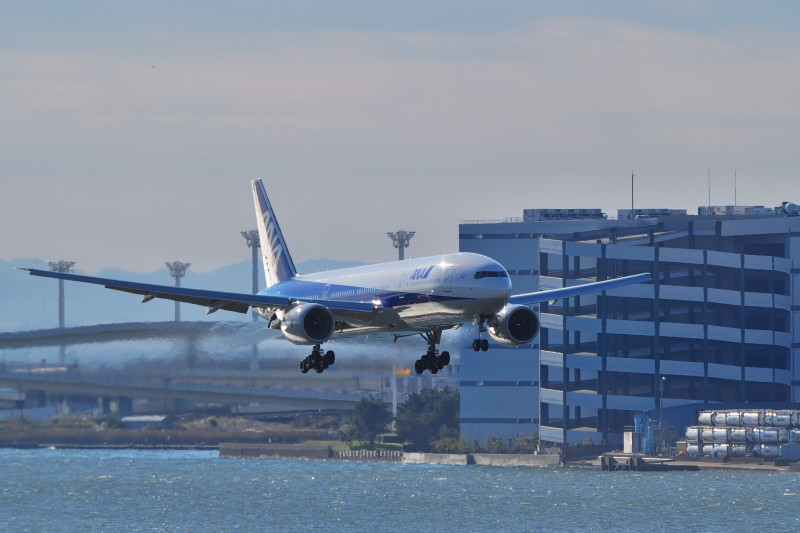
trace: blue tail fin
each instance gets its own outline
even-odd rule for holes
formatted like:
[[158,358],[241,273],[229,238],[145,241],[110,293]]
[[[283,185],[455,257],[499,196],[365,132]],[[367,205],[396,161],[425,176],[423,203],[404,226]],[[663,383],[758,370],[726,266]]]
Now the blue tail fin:
[[288,280],[296,276],[297,272],[263,184],[260,179],[252,180],[252,186],[259,233],[261,252],[266,278],[267,288],[279,282]]

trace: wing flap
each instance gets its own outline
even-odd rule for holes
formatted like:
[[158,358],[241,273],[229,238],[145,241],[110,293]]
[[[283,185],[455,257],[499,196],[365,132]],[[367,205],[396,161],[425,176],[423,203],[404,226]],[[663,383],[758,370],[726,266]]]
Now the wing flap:
[[99,285],[111,289],[143,296],[143,302],[157,298],[205,306],[211,308],[223,309],[240,313],[246,313],[250,307],[287,307],[290,303],[289,298],[271,296],[234,293],[151,284],[80,275],[27,268],[21,268],[31,275]]
[[[250,307],[267,308],[284,308],[289,306],[296,300],[288,297],[265,294],[253,294],[235,293],[142,283],[28,268],[20,268],[31,275],[100,285],[110,289],[144,296],[141,301],[145,302],[158,298],[204,306],[211,312],[221,309],[245,314]],[[375,309],[375,304],[363,302],[344,302],[325,300],[303,300],[318,303],[336,311],[371,312]]]

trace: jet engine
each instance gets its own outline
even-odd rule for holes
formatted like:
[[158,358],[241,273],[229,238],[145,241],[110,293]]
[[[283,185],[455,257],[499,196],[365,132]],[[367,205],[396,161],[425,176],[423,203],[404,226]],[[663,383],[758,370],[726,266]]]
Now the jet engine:
[[281,328],[283,335],[295,344],[319,344],[325,342],[333,335],[335,328],[335,320],[332,313],[327,307],[317,304],[302,303],[293,307],[285,313],[281,323]]
[[540,323],[538,316],[531,308],[523,305],[506,305],[500,312],[489,319],[488,324],[488,331],[491,338],[500,344],[508,346],[519,346],[532,342],[539,333]]

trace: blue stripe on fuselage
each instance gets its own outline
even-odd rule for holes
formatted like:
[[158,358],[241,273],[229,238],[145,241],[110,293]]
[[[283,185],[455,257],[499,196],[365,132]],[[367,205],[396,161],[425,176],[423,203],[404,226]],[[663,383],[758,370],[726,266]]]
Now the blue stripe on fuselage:
[[372,302],[378,299],[384,307],[403,306],[413,304],[460,300],[465,298],[448,295],[440,295],[424,293],[406,292],[394,290],[387,290],[338,284],[333,284],[295,279],[281,282],[259,293],[262,294],[282,297],[304,301],[323,300],[333,300],[345,302]]

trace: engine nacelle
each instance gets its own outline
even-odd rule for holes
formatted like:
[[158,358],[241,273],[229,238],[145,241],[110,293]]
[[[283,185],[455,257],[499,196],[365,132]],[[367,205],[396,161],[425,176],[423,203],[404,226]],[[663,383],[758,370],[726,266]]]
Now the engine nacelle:
[[285,313],[281,322],[281,329],[284,336],[294,343],[299,344],[319,344],[328,340],[333,334],[335,330],[335,320],[332,313],[327,307],[317,304],[300,303]]
[[538,316],[531,308],[523,305],[506,305],[498,314],[490,318],[488,322],[488,331],[491,338],[500,344],[508,346],[520,346],[532,342],[539,333],[540,323]]

